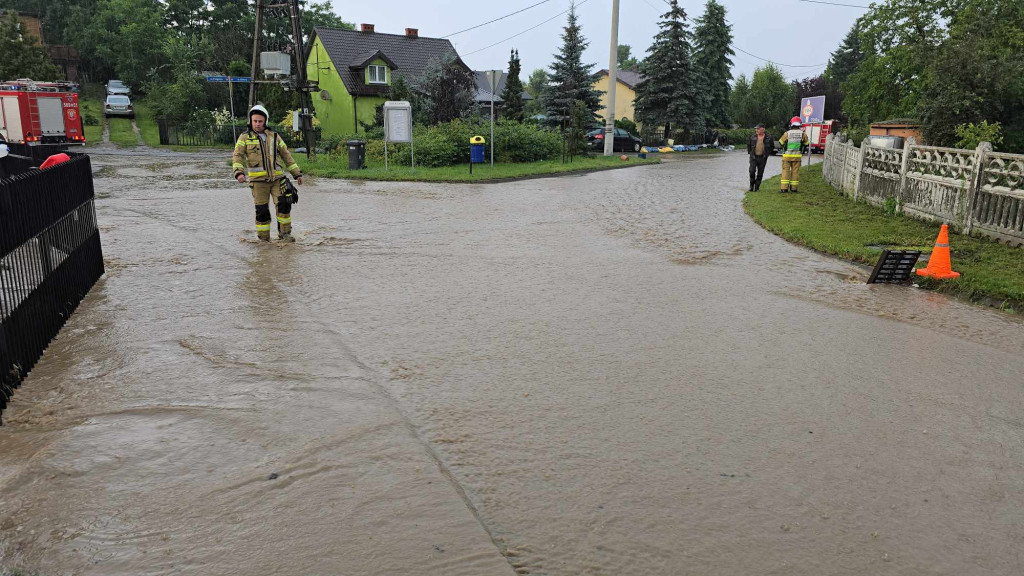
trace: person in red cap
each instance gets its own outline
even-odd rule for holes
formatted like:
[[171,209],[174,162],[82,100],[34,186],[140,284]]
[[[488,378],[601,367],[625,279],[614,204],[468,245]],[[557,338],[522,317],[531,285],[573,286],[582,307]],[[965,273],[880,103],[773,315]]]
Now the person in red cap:
[[790,122],[790,129],[781,137],[779,141],[783,151],[780,193],[790,191],[796,193],[799,182],[799,171],[802,160],[802,148],[809,145],[809,138],[801,128],[801,119],[795,115]]

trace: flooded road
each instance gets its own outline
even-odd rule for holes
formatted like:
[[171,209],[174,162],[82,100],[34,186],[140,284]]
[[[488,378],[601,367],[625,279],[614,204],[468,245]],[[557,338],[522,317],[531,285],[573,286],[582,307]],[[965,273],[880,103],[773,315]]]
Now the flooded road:
[[51,574],[669,575],[692,574],[1024,574],[1024,322],[1016,317],[909,288],[862,284],[869,271],[789,244],[756,226],[741,210],[747,159],[739,153],[678,160],[651,167],[488,185],[315,181],[304,187],[294,213],[296,245],[256,244],[248,189],[229,180],[226,155],[95,155],[98,214],[108,270],[15,396],[0,430],[0,564]]

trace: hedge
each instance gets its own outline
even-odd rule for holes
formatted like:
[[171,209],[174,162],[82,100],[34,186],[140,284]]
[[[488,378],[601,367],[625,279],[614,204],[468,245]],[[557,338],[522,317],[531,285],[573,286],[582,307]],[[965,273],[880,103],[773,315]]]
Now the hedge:
[[[418,126],[414,128],[416,164],[425,167],[437,167],[468,163],[470,151],[470,137],[478,135],[490,140],[490,123],[471,120],[456,120],[451,122],[432,126]],[[510,120],[501,120],[495,123],[494,151],[495,161],[517,163],[551,159],[559,156],[561,151],[561,138],[558,133],[526,123],[521,123]],[[384,164],[384,143],[379,132],[372,131],[360,138],[367,141],[366,155],[368,162]],[[410,165],[409,145],[405,144],[388,144],[389,161],[397,165]],[[336,147],[343,142],[332,143],[336,148],[333,153],[344,153],[344,147]],[[488,157],[491,149],[489,142],[486,147]]]

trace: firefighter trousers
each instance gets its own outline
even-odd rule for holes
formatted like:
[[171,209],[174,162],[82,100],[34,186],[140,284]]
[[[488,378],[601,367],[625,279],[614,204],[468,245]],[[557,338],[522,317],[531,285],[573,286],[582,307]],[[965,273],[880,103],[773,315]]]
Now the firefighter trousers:
[[263,240],[270,240],[271,216],[269,204],[272,198],[275,205],[279,236],[291,233],[291,204],[286,201],[282,202],[281,192],[284,186],[283,178],[271,182],[251,182],[249,185],[252,191],[255,207],[256,216],[255,221],[257,236]]
[[799,172],[802,161],[802,157],[789,158],[785,157],[782,159],[781,190],[788,190],[796,192],[799,184]]

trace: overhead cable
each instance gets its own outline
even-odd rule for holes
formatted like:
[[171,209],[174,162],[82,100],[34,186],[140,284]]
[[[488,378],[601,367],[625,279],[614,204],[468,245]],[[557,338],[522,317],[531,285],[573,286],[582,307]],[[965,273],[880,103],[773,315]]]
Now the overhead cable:
[[[487,46],[471,52],[461,55],[464,56],[468,56],[488,49],[498,45],[535,29],[569,12],[573,7],[557,14],[552,17],[529,28],[511,36]],[[583,0],[575,4],[574,7],[579,7],[590,0]]]
[[865,9],[870,9],[870,6],[857,5],[840,3],[823,1],[824,0],[799,0],[803,2],[822,4],[836,6],[856,8]]
[[551,1],[552,0],[543,0],[530,6],[500,17],[466,29],[443,36],[440,38],[448,38],[462,33],[482,27],[528,10]]

